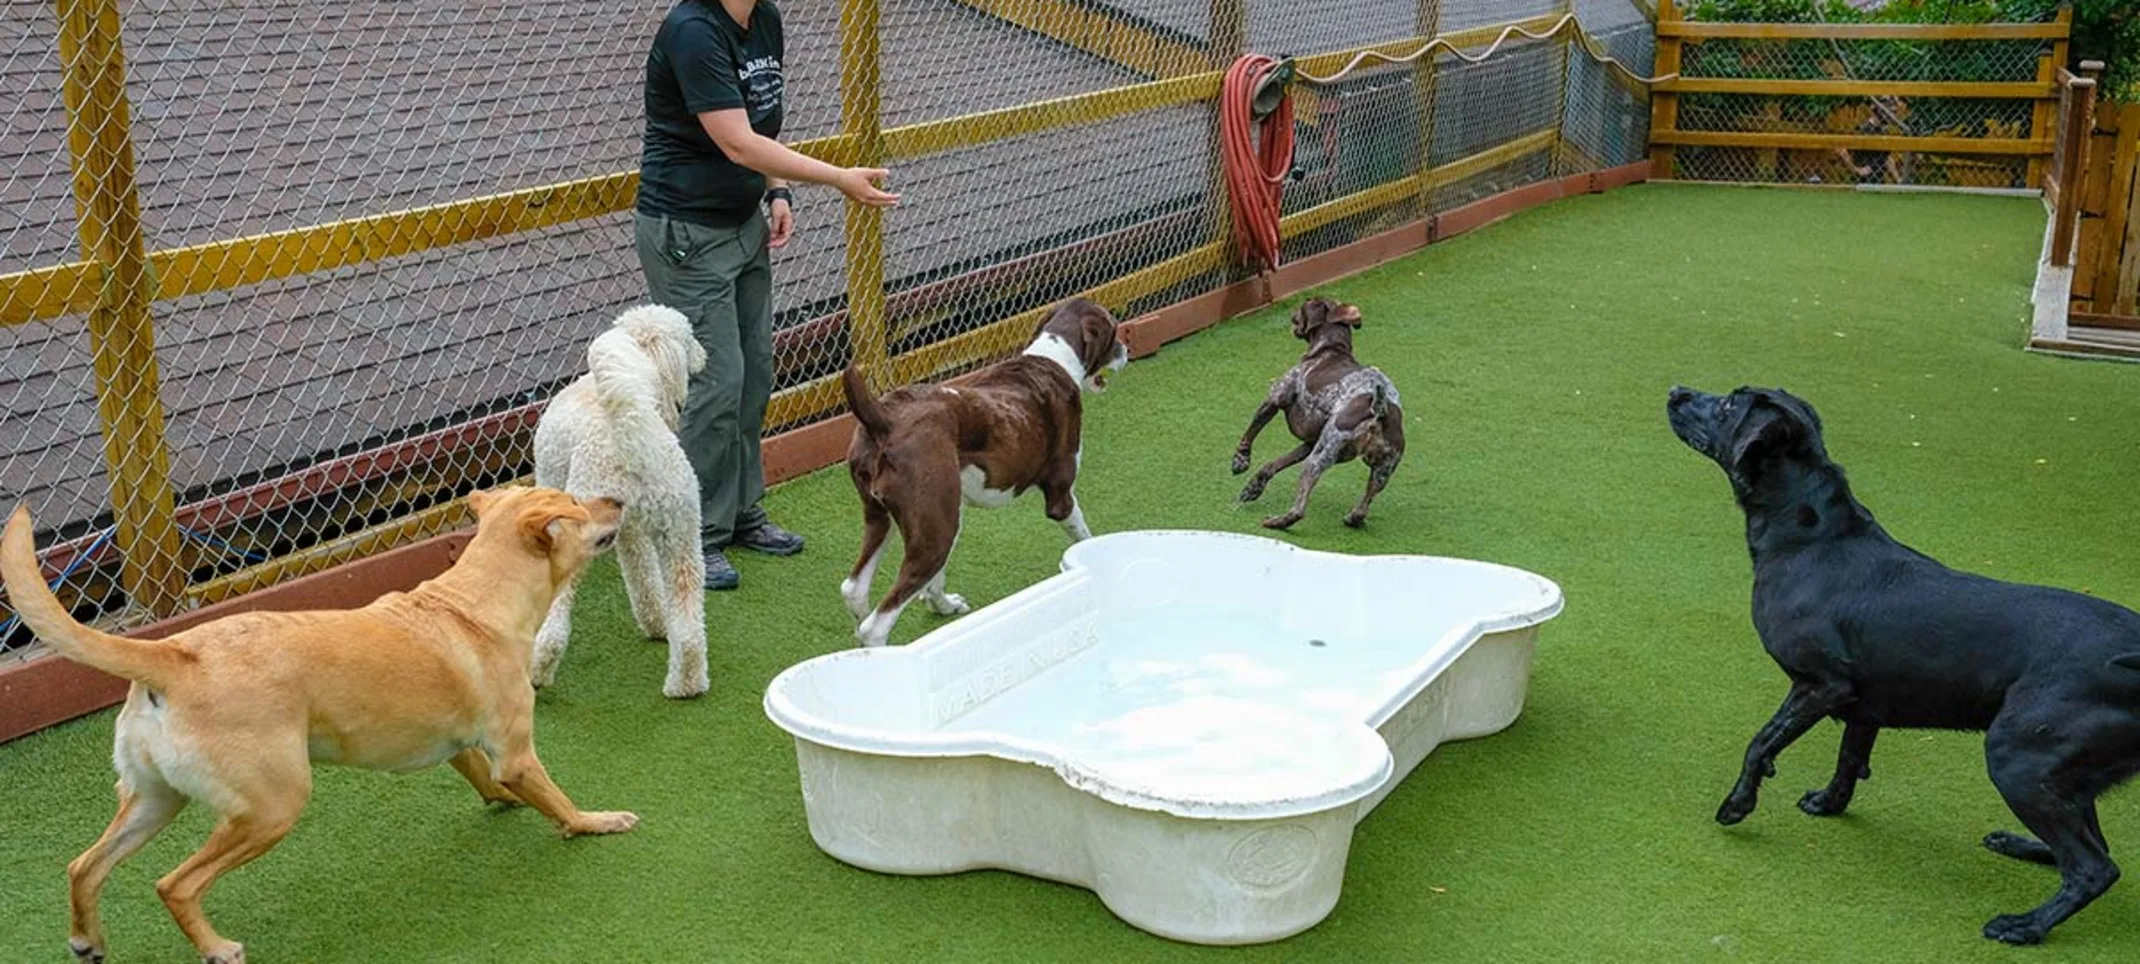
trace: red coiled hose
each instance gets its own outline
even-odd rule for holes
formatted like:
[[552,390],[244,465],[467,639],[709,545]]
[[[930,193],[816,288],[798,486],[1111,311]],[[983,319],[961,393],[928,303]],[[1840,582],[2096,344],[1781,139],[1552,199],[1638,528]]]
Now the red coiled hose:
[[1276,110],[1260,121],[1260,145],[1253,115],[1253,99],[1260,82],[1280,65],[1277,59],[1261,55],[1247,55],[1235,62],[1225,74],[1220,103],[1222,160],[1232,213],[1233,234],[1243,260],[1260,271],[1276,269],[1279,260],[1282,188],[1292,166],[1294,143],[1293,115],[1290,96],[1282,97]]

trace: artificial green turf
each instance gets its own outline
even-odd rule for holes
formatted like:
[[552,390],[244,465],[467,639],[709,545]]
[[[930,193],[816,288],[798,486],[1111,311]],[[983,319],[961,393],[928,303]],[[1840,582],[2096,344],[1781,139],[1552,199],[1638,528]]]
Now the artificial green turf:
[[[1890,731],[1848,818],[1817,821],[1792,805],[1828,775],[1839,729],[1826,723],[1785,755],[1757,814],[1731,830],[1711,822],[1749,738],[1786,689],[1749,627],[1742,526],[1718,471],[1676,443],[1661,414],[1668,385],[1779,384],[1814,401],[1862,499],[1903,539],[1956,565],[2140,603],[2132,495],[2140,470],[2140,367],[2029,356],[2018,349],[2043,219],[2036,200],[1651,186],[1560,202],[1330,287],[1366,311],[1358,348],[1404,391],[1411,451],[1364,532],[1338,525],[1365,478],[1359,465],[1332,470],[1292,538],[1316,548],[1467,556],[1525,566],[1561,582],[1568,608],[1543,631],[1526,715],[1502,735],[1441,748],[1359,828],[1338,909],[1316,929],[1283,944],[1233,951],[1175,945],[1119,923],[1086,891],[995,871],[932,879],[883,877],[842,865],[816,851],[805,829],[790,744],[759,710],[765,683],[792,662],[847,645],[851,625],[834,591],[859,534],[853,491],[839,469],[779,489],[771,510],[814,541],[798,559],[741,559],[744,589],[710,598],[713,692],[693,703],[662,700],[663,651],[634,639],[613,567],[596,570],[559,685],[540,697],[539,739],[549,770],[584,807],[636,809],[645,822],[628,836],[559,842],[533,812],[488,813],[447,769],[406,777],[323,769],[310,811],[284,846],[225,880],[207,901],[214,922],[263,961],[1080,960],[1156,959],[1538,961],[1667,960],[2003,961],[2016,955],[1976,936],[1989,916],[2032,908],[2056,886],[2052,872],[1985,853],[1977,838],[2013,822],[1985,778],[1977,736]],[[1229,453],[1256,401],[1299,350],[1276,309],[1218,327],[1135,364],[1089,406],[1081,496],[1094,528],[1193,527],[1247,531],[1292,489],[1288,474],[1256,510],[1234,510]],[[62,960],[66,929],[62,867],[111,816],[106,713],[0,748],[0,960]],[[1054,572],[1063,538],[1032,499],[1005,511],[971,513],[950,570],[951,587],[982,605]],[[198,807],[114,877],[104,901],[115,961],[182,960],[188,951],[150,887],[206,834]],[[2050,960],[2130,961],[2140,945],[2140,886],[2130,880],[2053,934]],[[2140,795],[2109,797],[2101,821],[2114,846],[2140,847]],[[899,625],[898,643],[943,622],[915,608]],[[1283,451],[1277,426],[1257,454]]]

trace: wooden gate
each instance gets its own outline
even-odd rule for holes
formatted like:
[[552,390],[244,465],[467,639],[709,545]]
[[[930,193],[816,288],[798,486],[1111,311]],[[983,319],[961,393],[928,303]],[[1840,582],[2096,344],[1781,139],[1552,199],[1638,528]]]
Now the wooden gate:
[[2095,328],[2140,332],[2140,241],[2140,145],[2140,103],[2122,104],[2103,102],[2095,107],[2093,132],[2079,181],[2079,217],[2069,320],[2074,328]]

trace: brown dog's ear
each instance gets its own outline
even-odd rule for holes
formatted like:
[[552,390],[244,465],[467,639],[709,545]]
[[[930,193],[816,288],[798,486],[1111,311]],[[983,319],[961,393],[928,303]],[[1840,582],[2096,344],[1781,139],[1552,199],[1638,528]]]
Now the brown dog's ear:
[[524,541],[533,551],[546,556],[554,552],[562,521],[569,520],[584,523],[591,521],[591,515],[583,508],[569,503],[532,506],[522,512],[517,521]]
[[1084,343],[1086,352],[1090,357],[1083,359],[1088,371],[1096,371],[1103,367],[1113,358],[1118,339],[1118,329],[1112,314],[1103,308],[1086,313],[1082,321],[1085,336]]
[[504,490],[498,489],[473,491],[465,497],[468,506],[478,519],[485,517],[505,495]]

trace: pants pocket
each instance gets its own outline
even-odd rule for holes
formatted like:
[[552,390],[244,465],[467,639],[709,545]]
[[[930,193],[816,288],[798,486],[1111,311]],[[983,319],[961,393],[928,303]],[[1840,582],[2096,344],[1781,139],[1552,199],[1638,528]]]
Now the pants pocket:
[[686,223],[664,216],[661,233],[663,258],[675,267],[682,268],[705,262],[728,245],[739,243],[740,229],[717,229]]

